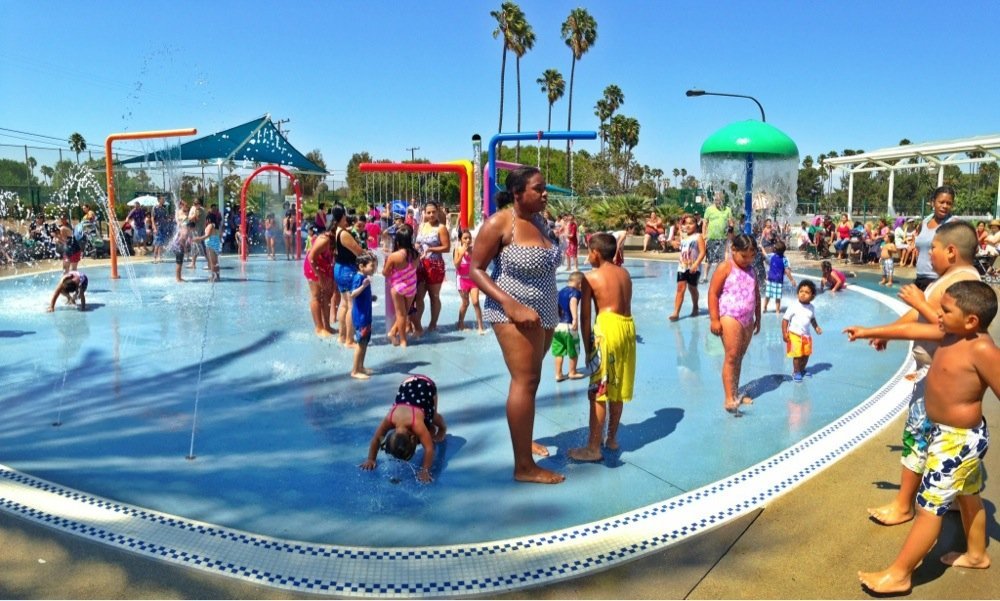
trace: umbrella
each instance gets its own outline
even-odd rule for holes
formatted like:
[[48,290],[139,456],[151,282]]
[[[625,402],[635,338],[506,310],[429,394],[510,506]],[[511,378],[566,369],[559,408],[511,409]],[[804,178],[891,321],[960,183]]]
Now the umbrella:
[[150,195],[142,195],[131,200],[126,204],[132,205],[137,202],[141,205],[149,207],[157,205],[157,197]]

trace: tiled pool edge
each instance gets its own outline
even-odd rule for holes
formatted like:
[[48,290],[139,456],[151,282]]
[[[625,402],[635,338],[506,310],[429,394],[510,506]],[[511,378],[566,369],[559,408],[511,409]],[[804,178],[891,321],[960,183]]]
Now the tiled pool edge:
[[[852,411],[796,445],[737,474],[688,493],[608,519],[548,533],[486,543],[435,547],[380,549],[304,543],[273,538],[206,524],[104,499],[51,483],[0,465],[0,509],[47,526],[145,556],[252,582],[301,592],[362,597],[406,597],[486,595],[568,579],[632,560],[720,525],[753,510],[807,480],[890,423],[905,406],[913,386],[903,378],[909,359],[877,392]],[[856,292],[873,296],[899,309],[899,302],[855,287]]]

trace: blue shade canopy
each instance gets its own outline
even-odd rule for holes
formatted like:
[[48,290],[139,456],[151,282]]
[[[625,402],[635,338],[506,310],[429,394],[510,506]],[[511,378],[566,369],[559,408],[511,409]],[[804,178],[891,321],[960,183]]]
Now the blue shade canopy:
[[187,142],[173,147],[117,162],[120,165],[166,161],[226,160],[256,162],[263,164],[275,164],[293,168],[300,171],[324,174],[329,173],[308,159],[290,144],[272,122],[268,114],[260,118],[226,130]]

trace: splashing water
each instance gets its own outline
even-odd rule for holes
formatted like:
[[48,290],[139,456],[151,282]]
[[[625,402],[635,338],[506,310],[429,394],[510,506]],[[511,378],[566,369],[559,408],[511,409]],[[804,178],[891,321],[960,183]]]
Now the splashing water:
[[85,201],[93,203],[96,209],[102,213],[109,226],[109,234],[112,241],[116,246],[132,292],[138,303],[142,304],[142,298],[140,290],[137,284],[133,267],[130,261],[123,233],[116,217],[111,210],[108,198],[90,169],[80,165],[71,165],[64,182],[56,192],[53,197],[58,205],[66,211],[72,206],[76,206]]
[[[755,155],[753,163],[753,188],[752,193],[753,223],[766,218],[788,222],[795,215],[797,200],[798,157],[780,158]],[[724,206],[732,207],[734,216],[744,216],[744,197],[746,185],[746,158],[740,155],[702,155],[701,162],[704,186],[715,191],[722,191],[725,197]],[[705,203],[712,200],[711,194]]]

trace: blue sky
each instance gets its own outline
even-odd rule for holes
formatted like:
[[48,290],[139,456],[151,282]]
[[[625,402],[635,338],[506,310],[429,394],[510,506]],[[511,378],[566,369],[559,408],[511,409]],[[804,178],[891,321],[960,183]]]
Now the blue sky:
[[[209,134],[269,113],[276,119],[289,119],[290,142],[304,152],[318,148],[339,180],[352,153],[366,151],[376,158],[409,159],[408,147],[420,147],[415,156],[438,162],[470,157],[474,132],[488,140],[498,129],[501,41],[491,37],[500,0],[393,2],[351,0],[270,2],[109,0],[100,2],[0,0],[0,127],[65,138],[79,131],[95,150],[111,132],[192,127]],[[620,113],[637,118],[641,126],[637,160],[653,167],[700,172],[698,149],[707,136],[732,121],[759,118],[757,106],[749,100],[717,97],[686,98],[687,88],[753,95],[764,105],[768,121],[795,139],[801,156],[846,148],[871,150],[896,145],[901,138],[924,142],[1000,132],[1000,63],[994,39],[1000,4],[990,1],[902,1],[804,3],[771,1],[669,2],[629,0],[525,0],[519,3],[536,32],[536,47],[522,59],[522,131],[546,129],[547,102],[535,80],[548,68],[558,69],[569,82],[571,55],[558,33],[570,9],[583,5],[597,20],[598,42],[577,64],[572,129],[597,129],[593,106],[609,83],[619,85],[626,98]],[[515,70],[512,55],[508,60],[504,130],[516,130]],[[554,106],[553,129],[566,129],[566,97]],[[21,140],[0,133],[0,144],[24,144]],[[598,150],[597,141],[578,145]]]

